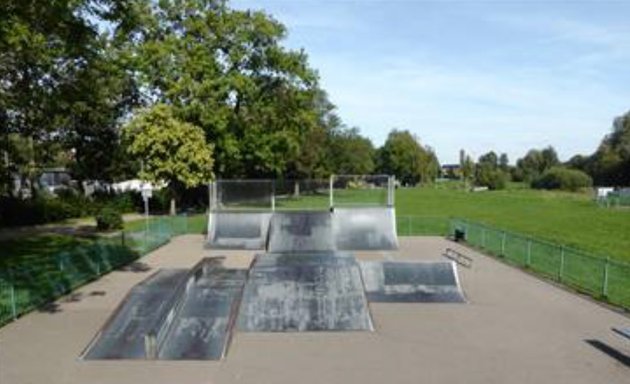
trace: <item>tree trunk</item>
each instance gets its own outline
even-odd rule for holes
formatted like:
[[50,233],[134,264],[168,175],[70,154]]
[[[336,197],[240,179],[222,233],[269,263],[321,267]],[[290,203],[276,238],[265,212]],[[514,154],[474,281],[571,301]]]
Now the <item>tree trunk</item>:
[[300,188],[299,181],[295,181],[294,184],[294,189],[293,196],[296,198],[300,196]]
[[170,215],[172,216],[176,215],[176,202],[175,197],[171,197],[170,204]]

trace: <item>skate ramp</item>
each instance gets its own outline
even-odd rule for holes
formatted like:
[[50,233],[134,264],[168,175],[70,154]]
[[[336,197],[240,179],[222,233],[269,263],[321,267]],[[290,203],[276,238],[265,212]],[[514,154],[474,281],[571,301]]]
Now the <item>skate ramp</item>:
[[291,253],[314,252],[330,252],[336,249],[333,233],[332,216],[330,212],[324,211],[301,211],[299,212],[277,212],[272,215],[269,231],[269,237],[267,249],[268,253]]
[[164,340],[158,343],[158,358],[164,360],[192,359],[205,360],[219,360],[225,356],[231,336],[233,323],[236,317],[238,305],[247,276],[247,270],[239,269],[227,269],[207,258],[189,279],[183,300],[175,310],[172,322],[164,329]]
[[209,215],[207,247],[218,249],[235,249],[258,250],[264,250],[266,245],[268,229],[272,213],[268,212],[211,212]]
[[332,217],[333,230],[335,237],[335,245],[337,250],[394,250],[398,249],[398,241],[397,237],[395,213],[393,208],[377,207],[371,208],[335,208]]
[[120,305],[88,348],[83,358],[87,360],[108,359],[217,360],[224,357],[229,344],[241,294],[247,277],[247,270],[227,269],[223,267],[221,258],[205,258],[190,270],[161,270],[132,289],[127,297]]
[[352,255],[343,253],[297,254],[258,254],[253,265],[244,291],[238,318],[238,331],[258,332],[323,331],[345,331],[374,330],[361,278],[359,265]]
[[133,288],[112,315],[90,345],[83,358],[87,360],[100,359],[145,359],[145,336],[155,329],[168,313],[176,299],[177,287],[184,282],[189,271],[185,269],[175,269],[173,270],[160,270]]
[[429,302],[434,303],[438,302],[461,303],[466,302],[460,286],[455,262],[417,262],[395,261],[361,261],[360,265],[367,296],[370,302]]

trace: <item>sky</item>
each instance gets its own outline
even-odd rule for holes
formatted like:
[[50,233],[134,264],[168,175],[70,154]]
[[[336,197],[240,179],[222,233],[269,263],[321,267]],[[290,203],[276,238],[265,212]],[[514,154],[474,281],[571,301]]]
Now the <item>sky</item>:
[[354,0],[232,0],[233,8],[263,10],[284,24],[289,31],[284,46],[294,49],[304,49],[312,66],[319,71],[321,85],[337,108],[337,112],[347,126],[356,126],[377,145],[382,145],[391,129],[409,130],[417,136],[422,144],[433,147],[442,163],[458,162],[460,148],[475,158],[491,150],[507,153],[512,163],[530,149],[553,145],[563,161],[575,154],[591,154],[612,127],[612,120],[630,109],[630,0]]

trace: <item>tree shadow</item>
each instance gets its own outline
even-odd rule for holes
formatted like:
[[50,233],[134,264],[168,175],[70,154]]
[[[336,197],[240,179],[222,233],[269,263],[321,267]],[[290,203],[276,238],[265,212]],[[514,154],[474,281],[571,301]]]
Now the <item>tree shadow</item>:
[[606,344],[598,340],[592,339],[585,340],[585,342],[595,348],[627,367],[630,368],[630,356],[629,356]]

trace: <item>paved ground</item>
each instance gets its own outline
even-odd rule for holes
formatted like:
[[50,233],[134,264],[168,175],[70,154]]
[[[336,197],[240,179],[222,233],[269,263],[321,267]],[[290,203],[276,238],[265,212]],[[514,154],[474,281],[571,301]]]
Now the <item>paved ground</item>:
[[[630,383],[630,343],[611,333],[610,326],[630,326],[630,319],[475,252],[465,251],[475,259],[473,269],[460,269],[461,279],[469,304],[370,304],[377,332],[274,334],[236,333],[226,361],[81,361],[77,358],[129,289],[159,267],[191,266],[204,255],[225,254],[229,265],[246,266],[252,255],[245,252],[201,251],[201,236],[183,236],[146,257],[132,268],[112,273],[80,290],[71,298],[60,301],[55,311],[33,313],[0,329],[0,384],[31,383],[95,383],[138,384],[178,383],[485,383]],[[438,259],[446,246],[456,246],[439,238],[403,238],[400,253],[359,253],[361,259]],[[616,354],[616,359],[601,350]]]

